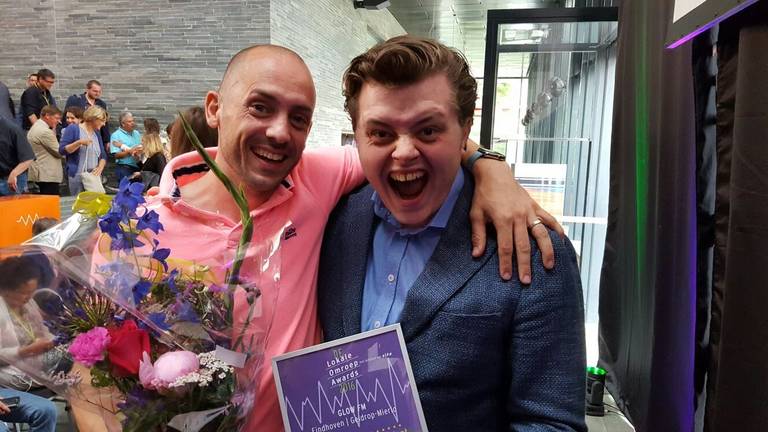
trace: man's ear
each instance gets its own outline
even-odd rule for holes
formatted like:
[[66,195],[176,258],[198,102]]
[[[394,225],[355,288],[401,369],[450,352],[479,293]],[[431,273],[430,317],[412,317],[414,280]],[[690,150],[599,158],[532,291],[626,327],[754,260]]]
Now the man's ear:
[[217,129],[219,125],[219,114],[221,107],[221,97],[219,93],[214,91],[210,91],[206,94],[205,105],[205,111],[206,119],[208,126],[214,129]]

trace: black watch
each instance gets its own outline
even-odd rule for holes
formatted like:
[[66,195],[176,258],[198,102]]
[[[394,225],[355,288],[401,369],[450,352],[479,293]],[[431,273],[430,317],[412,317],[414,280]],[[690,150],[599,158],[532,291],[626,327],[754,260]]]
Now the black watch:
[[475,163],[481,158],[486,158],[495,160],[500,161],[505,161],[507,157],[503,154],[483,147],[479,147],[470,157],[467,161],[466,168],[471,172]]

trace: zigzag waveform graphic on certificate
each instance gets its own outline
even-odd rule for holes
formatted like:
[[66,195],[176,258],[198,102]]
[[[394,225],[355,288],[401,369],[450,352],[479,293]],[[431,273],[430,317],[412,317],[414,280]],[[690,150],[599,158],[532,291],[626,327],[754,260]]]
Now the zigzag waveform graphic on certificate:
[[[309,408],[319,423],[323,422],[323,409],[326,405],[332,415],[337,409],[347,407],[354,411],[355,418],[360,419],[359,411],[356,407],[360,407],[360,402],[376,402],[379,397],[383,397],[395,421],[399,421],[396,406],[398,399],[398,392],[403,395],[410,391],[410,384],[401,382],[394,370],[391,359],[387,358],[388,380],[388,386],[383,384],[376,378],[372,393],[364,389],[358,379],[355,380],[355,405],[351,401],[349,395],[353,391],[349,390],[336,397],[329,398],[320,380],[317,381],[317,407],[313,403],[309,396],[304,399],[301,404],[300,417],[296,412],[290,400],[286,397],[286,406],[302,431],[304,430],[305,418],[305,409]],[[359,420],[355,422],[360,429],[361,425]],[[387,392],[384,387],[389,387]]]

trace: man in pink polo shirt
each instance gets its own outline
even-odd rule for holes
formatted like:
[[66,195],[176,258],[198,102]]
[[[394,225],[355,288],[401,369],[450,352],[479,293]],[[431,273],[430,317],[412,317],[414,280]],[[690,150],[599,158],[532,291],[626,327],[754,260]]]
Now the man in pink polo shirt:
[[[208,92],[205,102],[208,125],[219,130],[219,148],[208,150],[227,176],[245,189],[256,231],[253,249],[259,248],[258,233],[284,228],[279,253],[280,267],[279,290],[263,289],[263,317],[273,317],[260,379],[260,389],[255,408],[246,431],[281,431],[282,424],[270,360],[274,356],[316,344],[321,337],[317,314],[316,282],[320,248],[325,224],[339,198],[363,183],[364,177],[355,149],[348,147],[326,148],[303,152],[311,126],[315,100],[315,89],[309,70],[297,54],[285,48],[274,46],[256,46],[244,50],[234,56],[227,68],[218,91]],[[172,159],[162,176],[159,199],[163,202],[158,211],[165,228],[158,237],[162,247],[171,247],[174,256],[223,269],[233,258],[242,229],[238,209],[225,188],[194,152]],[[560,228],[552,217],[538,207],[514,180],[505,162],[484,161],[474,167],[480,206],[474,224],[476,253],[481,253],[484,243],[486,218],[492,220],[498,228],[500,249],[505,253],[500,263],[500,272],[510,278],[513,224],[516,238],[523,232],[525,248],[518,248],[521,275],[530,275],[527,226],[538,217],[553,228]],[[542,245],[544,264],[553,265],[552,246],[547,236]],[[256,261],[246,260],[243,269],[244,277],[258,277]],[[477,149],[473,142],[464,160]]]

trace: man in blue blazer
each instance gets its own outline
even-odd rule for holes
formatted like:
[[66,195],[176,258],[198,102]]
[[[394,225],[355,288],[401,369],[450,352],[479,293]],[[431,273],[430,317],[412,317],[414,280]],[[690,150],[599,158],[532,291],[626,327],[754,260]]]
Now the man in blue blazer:
[[[460,166],[461,154],[471,129],[477,86],[462,55],[430,39],[401,36],[380,44],[354,59],[344,77],[344,92],[363,168],[370,184],[344,198],[333,212],[326,230],[319,273],[319,312],[327,341],[399,322],[402,327],[429,431],[586,431],[584,419],[585,361],[583,301],[575,253],[569,241],[550,233],[555,252],[555,269],[545,271],[535,242],[531,240],[533,275],[531,285],[521,285],[517,277],[504,282],[497,271],[498,250],[492,240],[480,259],[471,258],[471,231],[466,222],[473,194],[472,176]],[[537,221],[531,221],[531,231],[547,229]]]

